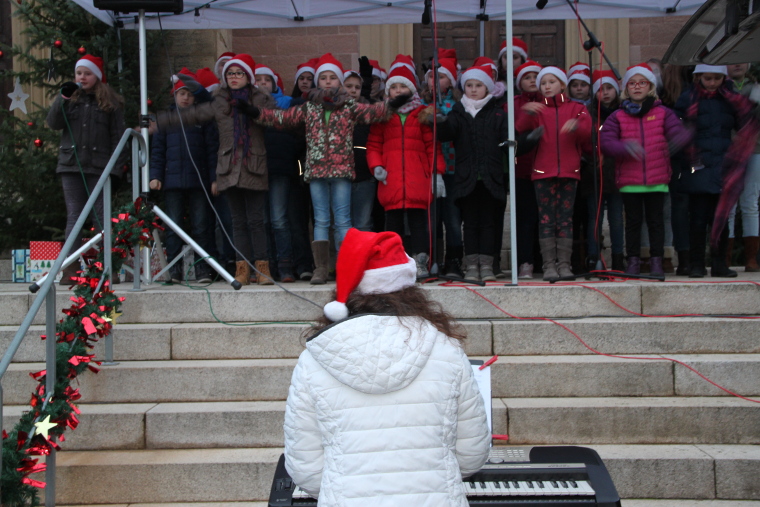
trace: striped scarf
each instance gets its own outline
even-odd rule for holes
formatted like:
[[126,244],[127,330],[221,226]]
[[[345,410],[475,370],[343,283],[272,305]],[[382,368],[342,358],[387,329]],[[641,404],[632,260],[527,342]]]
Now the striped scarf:
[[[744,178],[748,161],[753,152],[760,130],[760,122],[755,114],[753,105],[747,98],[731,89],[730,85],[724,83],[716,92],[710,92],[698,84],[694,87],[691,98],[691,103],[686,114],[686,123],[690,125],[696,125],[699,104],[701,100],[720,94],[732,107],[738,129],[724,158],[721,171],[722,189],[717,206],[712,227],[710,241],[712,246],[717,249],[721,234],[726,225],[730,211],[737,202],[744,186]],[[692,145],[688,152],[693,162],[699,158],[696,148]]]

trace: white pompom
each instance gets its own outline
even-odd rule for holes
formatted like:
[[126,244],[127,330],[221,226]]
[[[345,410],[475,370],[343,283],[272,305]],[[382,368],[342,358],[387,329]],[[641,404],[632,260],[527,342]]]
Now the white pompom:
[[324,306],[324,313],[327,318],[334,322],[344,319],[348,316],[348,310],[345,304],[337,301],[332,301]]
[[179,80],[179,79],[177,75],[173,75],[172,74],[171,79],[172,84],[176,84]]

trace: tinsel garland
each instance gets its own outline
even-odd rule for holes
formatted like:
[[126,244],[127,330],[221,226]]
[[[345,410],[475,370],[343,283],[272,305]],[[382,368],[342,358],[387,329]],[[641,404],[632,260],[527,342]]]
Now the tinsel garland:
[[[29,373],[38,383],[31,396],[30,409],[23,414],[9,434],[3,431],[2,472],[0,479],[1,496],[0,501],[3,507],[40,506],[37,490],[46,484],[29,476],[46,470],[46,463],[40,463],[40,456],[50,455],[51,449],[60,449],[60,443],[65,441],[64,433],[67,428],[76,429],[80,412],[75,403],[81,396],[78,389],[72,387],[72,382],[87,369],[97,373],[99,364],[91,350],[96,342],[110,333],[124,298],[116,296],[109,280],[103,280],[103,248],[97,256],[89,261],[79,277],[75,278],[71,306],[63,310],[65,316],[56,326],[56,374],[55,387],[51,397],[46,392],[46,370]],[[120,211],[112,220],[114,244],[112,248],[112,273],[118,273],[129,253],[137,246],[150,246],[152,242],[152,229],[159,227],[156,216],[141,197]]]

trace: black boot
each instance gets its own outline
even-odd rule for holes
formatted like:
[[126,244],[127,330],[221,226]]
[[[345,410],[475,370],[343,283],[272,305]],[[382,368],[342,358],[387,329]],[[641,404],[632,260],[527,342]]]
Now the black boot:
[[677,251],[678,257],[678,266],[675,273],[678,276],[685,276],[689,275],[690,257],[690,252],[687,250]]
[[619,254],[612,253],[612,265],[611,269],[614,271],[618,271],[622,272],[625,270],[624,259],[625,255],[621,253]]
[[444,275],[448,277],[452,277],[463,278],[463,273],[461,267],[461,261],[463,254],[463,247],[449,247],[447,249],[444,270]]
[[729,244],[734,242],[726,238],[721,238],[719,245],[717,249],[711,249],[711,277],[723,277],[732,278],[737,277],[737,272],[729,268],[727,262],[727,255]]

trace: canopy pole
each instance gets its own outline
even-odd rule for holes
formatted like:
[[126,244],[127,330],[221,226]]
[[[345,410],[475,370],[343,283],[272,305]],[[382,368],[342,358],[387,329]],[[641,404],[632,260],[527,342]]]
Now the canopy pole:
[[[506,32],[506,86],[508,110],[508,140],[515,140],[514,81],[513,56],[513,29],[512,0],[506,0],[506,6],[505,16]],[[511,275],[512,285],[518,285],[518,277],[516,229],[516,198],[515,193],[516,189],[515,174],[515,144],[510,141],[508,153],[509,180],[510,230]]]
[[[139,21],[139,35],[138,33],[139,44],[140,91],[141,134],[144,140],[148,155],[145,159],[140,176],[140,187],[141,193],[148,195],[149,190],[149,161],[150,157],[149,140],[149,135],[150,119],[148,109],[147,57],[147,47],[145,17],[145,10],[140,10],[138,19]],[[135,256],[142,255],[141,263],[143,268],[145,284],[149,284],[151,280],[150,261],[150,249],[137,247]],[[137,272],[132,275],[138,278],[141,273]]]

